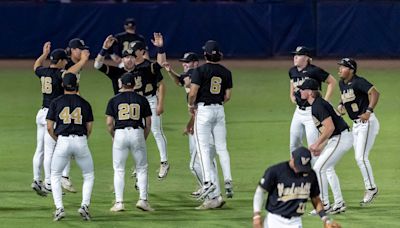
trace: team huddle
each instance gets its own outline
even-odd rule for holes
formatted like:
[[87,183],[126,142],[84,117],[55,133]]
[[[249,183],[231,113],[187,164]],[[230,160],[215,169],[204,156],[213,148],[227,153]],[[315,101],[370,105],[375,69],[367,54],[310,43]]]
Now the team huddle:
[[[346,211],[346,205],[341,190],[339,179],[335,171],[335,166],[349,149],[354,146],[355,158],[363,177],[365,192],[359,206],[368,206],[378,194],[378,189],[375,183],[371,165],[368,158],[369,154],[379,130],[379,123],[374,113],[374,109],[379,99],[379,93],[373,85],[364,78],[357,75],[357,63],[351,58],[342,58],[339,63],[339,88],[341,93],[340,102],[336,109],[329,103],[333,90],[337,83],[334,77],[319,67],[311,64],[311,52],[309,48],[300,45],[293,53],[294,66],[289,70],[290,84],[290,99],[296,106],[290,129],[290,160],[270,167],[265,172],[255,192],[253,203],[253,227],[262,227],[263,223],[261,216],[264,193],[268,192],[268,197],[265,207],[268,213],[264,221],[264,227],[291,227],[295,228],[302,227],[301,215],[305,213],[305,204],[309,197],[315,209],[309,212],[310,215],[319,215],[325,227],[341,227],[341,225],[329,218],[328,214],[338,214]],[[342,117],[347,113],[353,123],[352,131]],[[323,82],[327,83],[327,90],[323,99],[321,92],[321,86]],[[329,203],[328,187],[330,185],[334,200],[333,204]],[[302,140],[305,132],[308,148],[304,148]]]
[[[162,115],[164,108],[165,86],[161,70],[164,66],[168,73],[174,72],[166,60],[166,56],[163,46],[164,41],[161,33],[155,33],[151,42],[158,50],[157,61],[150,61],[144,37],[135,33],[135,20],[128,18],[124,24],[125,32],[107,37],[94,62],[94,68],[103,73],[111,80],[115,96],[108,101],[105,112],[107,129],[113,140],[112,150],[115,202],[109,211],[118,212],[125,210],[123,193],[124,191],[125,163],[130,152],[135,160],[134,170],[132,174],[135,178],[135,188],[140,192],[136,207],[144,211],[154,211],[148,200],[148,168],[146,140],[151,130],[156,142],[160,156],[160,165],[157,178],[161,181],[166,178],[170,168],[167,153],[167,142],[162,126]],[[40,78],[43,97],[43,104],[36,117],[37,129],[37,146],[33,161],[33,169],[34,179],[31,187],[39,196],[46,196],[51,193],[55,203],[54,221],[59,221],[66,216],[62,199],[63,191],[76,192],[69,177],[70,161],[74,158],[82,172],[83,179],[81,207],[77,210],[84,220],[91,220],[89,209],[94,180],[94,170],[93,161],[87,141],[90,136],[94,119],[91,106],[79,93],[81,72],[90,55],[89,48],[82,39],[76,38],[70,41],[67,49],[56,49],[51,52],[51,42],[46,42],[43,47],[43,52],[34,65],[35,74]],[[203,47],[206,63],[198,67],[199,57],[194,53],[188,53],[180,60],[184,66],[184,74],[176,76],[179,85],[184,86],[188,97],[188,111],[190,116],[184,132],[189,136],[190,148],[190,168],[200,186],[191,195],[203,203],[195,209],[201,210],[221,208],[225,203],[221,193],[215,156],[218,155],[223,172],[226,198],[232,198],[234,194],[230,166],[230,157],[227,149],[224,104],[230,100],[232,85],[232,77],[230,71],[218,63],[223,58],[217,42],[210,40]],[[104,59],[108,54],[117,66],[104,64]],[[43,66],[46,59],[50,54],[50,67]],[[42,166],[44,170],[44,183],[41,179]]]

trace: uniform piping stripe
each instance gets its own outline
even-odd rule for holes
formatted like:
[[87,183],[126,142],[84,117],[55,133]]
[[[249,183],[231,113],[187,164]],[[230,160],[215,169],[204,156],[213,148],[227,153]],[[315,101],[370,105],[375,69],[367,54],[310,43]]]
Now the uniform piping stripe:
[[364,165],[368,178],[369,184],[370,184],[370,188],[374,187],[372,185],[371,179],[368,168],[367,167],[365,160],[365,155],[367,147],[368,139],[370,128],[370,123],[369,121],[367,122],[368,124],[367,134],[364,145],[364,150],[362,158],[362,161]]
[[195,135],[197,148],[197,152],[198,152],[200,156],[199,156],[201,165],[202,175],[203,173],[203,178],[202,182],[204,182],[205,178],[205,174],[204,165],[201,154],[202,154],[200,147],[197,129],[197,114],[198,114],[196,111],[195,116],[195,124],[196,126],[195,131]]
[[[341,138],[341,134],[340,133],[339,138],[337,144],[336,143],[335,147],[332,152],[324,162],[321,167],[320,172],[319,170],[318,175],[320,176],[321,184],[320,182],[321,186],[321,196],[323,196],[323,187],[321,171],[326,163],[329,159],[331,156],[332,158],[332,156],[336,150],[340,142]],[[323,203],[325,203],[324,201]]]
[[194,172],[197,179],[200,184],[202,185],[203,181],[203,179],[202,181],[199,175],[194,167],[195,161],[196,161],[197,153],[197,148],[195,153],[194,151],[194,154],[192,155],[193,157],[194,155],[193,160],[190,165],[190,167],[193,167],[193,172]]
[[160,132],[164,142],[165,146],[165,151],[167,159],[168,161],[167,150],[167,141],[163,131],[162,122],[162,115],[159,116],[160,120]]

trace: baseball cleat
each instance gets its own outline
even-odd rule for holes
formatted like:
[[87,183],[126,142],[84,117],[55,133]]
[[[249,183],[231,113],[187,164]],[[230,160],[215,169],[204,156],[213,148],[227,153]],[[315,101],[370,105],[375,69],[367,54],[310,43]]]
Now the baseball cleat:
[[158,179],[161,180],[165,179],[168,173],[170,166],[168,162],[166,160],[165,162],[161,162],[158,176]]
[[212,183],[207,184],[203,185],[202,190],[200,196],[196,199],[199,201],[203,200],[212,192],[216,189],[216,186]]
[[[325,213],[330,213],[332,211],[332,207],[328,204],[324,204],[324,207]],[[313,210],[309,212],[309,215],[313,216],[317,216],[318,214],[314,208]]]
[[145,200],[139,199],[136,205],[137,208],[142,210],[145,211],[154,211],[153,207],[152,209],[151,207],[147,200]]
[[195,197],[193,198],[198,198],[201,194],[202,189],[200,186],[200,188],[190,194],[190,196]]
[[56,221],[59,221],[65,217],[65,213],[64,208],[60,207],[62,208],[57,208],[54,214],[54,219],[52,220]]
[[74,193],[76,193],[77,192],[73,186],[71,181],[69,177],[64,177],[64,175],[61,179],[61,183],[63,188],[68,191]]
[[231,180],[227,180],[227,182],[226,180],[224,185],[225,189],[225,193],[228,199],[229,198],[233,198],[233,194],[234,195],[232,182]]
[[346,207],[345,202],[341,202],[337,204],[336,204],[333,206],[331,211],[330,212],[326,212],[330,214],[335,214],[344,213],[346,211]]
[[213,209],[222,208],[225,203],[225,202],[222,197],[223,196],[219,196],[212,199],[207,199],[199,206],[194,209],[199,210],[204,210]]
[[125,210],[124,205],[124,203],[122,202],[117,202],[112,206],[114,207],[110,208],[110,211],[114,212],[118,212],[123,211]]
[[83,219],[83,220],[88,221],[92,220],[91,219],[90,212],[89,214],[89,209],[87,205],[85,205],[81,206],[78,210],[78,211]]
[[378,189],[376,186],[376,188],[368,190],[365,191],[363,200],[360,202],[360,206],[366,206],[372,203],[372,202],[376,197],[378,194]]
[[42,181],[36,181],[34,180],[31,185],[32,189],[39,195],[45,197],[47,196],[47,193],[44,191],[43,190],[44,187]]

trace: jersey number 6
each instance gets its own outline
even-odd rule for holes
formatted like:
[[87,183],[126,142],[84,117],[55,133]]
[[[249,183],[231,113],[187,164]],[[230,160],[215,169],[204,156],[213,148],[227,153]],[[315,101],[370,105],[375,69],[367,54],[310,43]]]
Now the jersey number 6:
[[211,79],[211,83],[210,90],[211,94],[219,94],[221,90],[221,85],[222,79],[220,77],[214,76]]

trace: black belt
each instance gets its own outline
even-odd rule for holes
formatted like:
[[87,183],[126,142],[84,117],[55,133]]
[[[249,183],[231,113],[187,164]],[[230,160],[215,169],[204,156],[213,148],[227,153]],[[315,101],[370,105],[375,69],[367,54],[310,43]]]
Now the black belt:
[[142,127],[138,126],[125,126],[127,127],[123,127],[115,128],[115,130],[120,129],[124,129],[129,128],[138,129],[142,128],[143,129]]
[[[305,111],[307,107],[303,106],[298,106],[300,110],[301,110]],[[308,107],[310,107],[309,105]]]
[[68,137],[69,136],[84,136],[84,134],[60,134],[60,136]]
[[222,102],[217,102],[213,103],[209,102],[204,102],[204,106],[207,106],[215,104],[222,105]]

